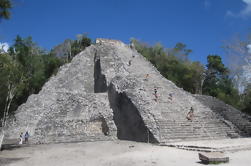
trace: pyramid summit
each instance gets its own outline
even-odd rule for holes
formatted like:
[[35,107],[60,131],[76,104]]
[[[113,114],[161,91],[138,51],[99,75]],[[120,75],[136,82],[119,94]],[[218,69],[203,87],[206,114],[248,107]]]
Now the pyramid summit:
[[60,68],[59,72],[46,83],[38,94],[31,95],[28,99],[27,102],[20,106],[13,116],[9,118],[5,130],[4,142],[16,139],[21,132],[30,131],[30,143],[45,143],[66,142],[89,141],[110,140],[119,139],[143,142],[160,143],[166,143],[174,141],[231,138],[245,137],[251,135],[251,119],[250,117],[212,97],[191,94],[178,87],[172,82],[163,77],[152,64],[148,61],[134,49],[133,45],[127,45],[120,41],[98,38],[95,43],[74,57],[71,63],[66,64]]

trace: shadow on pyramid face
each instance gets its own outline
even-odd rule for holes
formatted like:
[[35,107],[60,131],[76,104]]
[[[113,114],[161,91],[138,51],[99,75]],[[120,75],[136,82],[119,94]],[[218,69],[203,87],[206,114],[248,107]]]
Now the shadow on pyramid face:
[[113,85],[110,85],[108,91],[108,95],[110,103],[110,105],[113,110],[114,117],[114,121],[117,127],[117,135],[118,139],[125,140],[135,141],[140,142],[157,143],[158,141],[156,140],[151,132],[146,126],[139,112],[136,107],[127,96],[125,93],[117,93]]

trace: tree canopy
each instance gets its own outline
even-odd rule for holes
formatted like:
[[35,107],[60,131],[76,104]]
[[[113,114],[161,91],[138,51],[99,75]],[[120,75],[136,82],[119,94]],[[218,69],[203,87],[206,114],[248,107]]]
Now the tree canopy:
[[12,8],[12,4],[10,0],[0,0],[0,20],[3,19],[9,19],[10,17],[10,9]]

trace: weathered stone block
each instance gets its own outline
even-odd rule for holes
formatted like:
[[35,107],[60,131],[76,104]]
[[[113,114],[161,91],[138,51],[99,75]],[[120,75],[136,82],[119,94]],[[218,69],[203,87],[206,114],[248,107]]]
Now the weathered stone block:
[[217,152],[210,152],[206,153],[199,153],[199,158],[202,162],[203,163],[208,164],[212,163],[210,164],[216,164],[224,162],[229,162],[229,157],[227,157],[223,154],[225,153]]

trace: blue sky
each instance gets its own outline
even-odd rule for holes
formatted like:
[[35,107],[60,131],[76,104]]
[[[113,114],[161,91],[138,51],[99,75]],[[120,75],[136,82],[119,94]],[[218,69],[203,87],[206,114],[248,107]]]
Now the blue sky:
[[162,43],[166,47],[172,47],[178,42],[184,42],[193,52],[189,58],[193,60],[198,60],[205,64],[207,55],[214,54],[225,55],[222,49],[223,41],[231,39],[236,34],[245,34],[251,27],[251,0],[70,0],[14,0],[14,6],[11,19],[0,23],[0,42],[7,42],[11,44],[16,35],[20,35],[23,37],[32,36],[34,41],[39,45],[47,49],[49,49],[69,38],[74,39],[77,34],[84,33],[88,33],[89,37],[94,39],[98,37],[116,39],[128,42],[131,37],[141,40],[150,44],[158,42]]

